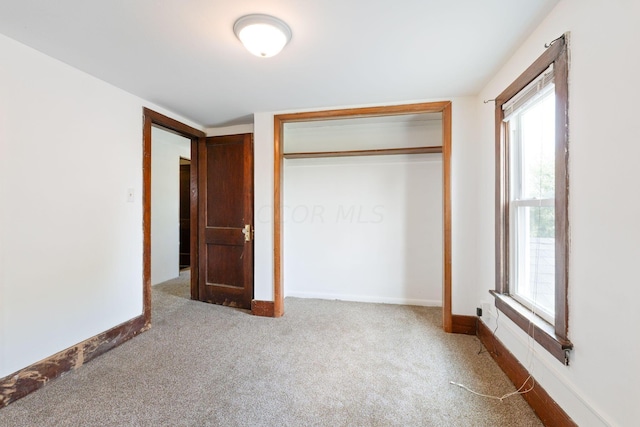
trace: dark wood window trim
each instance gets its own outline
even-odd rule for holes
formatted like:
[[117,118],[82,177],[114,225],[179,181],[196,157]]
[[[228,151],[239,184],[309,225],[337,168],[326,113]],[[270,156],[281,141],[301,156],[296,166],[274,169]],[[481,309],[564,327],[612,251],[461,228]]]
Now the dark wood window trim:
[[[568,351],[573,347],[568,338],[568,307],[567,303],[568,261],[568,115],[568,56],[566,34],[552,43],[543,54],[495,99],[496,159],[496,277],[495,291],[496,307],[564,364],[568,364]],[[509,297],[508,281],[509,277],[509,226],[508,149],[505,133],[506,128],[502,106],[548,68],[552,63],[554,67],[556,109],[555,138],[556,142],[555,195],[556,232],[555,241],[555,324],[551,325]]]

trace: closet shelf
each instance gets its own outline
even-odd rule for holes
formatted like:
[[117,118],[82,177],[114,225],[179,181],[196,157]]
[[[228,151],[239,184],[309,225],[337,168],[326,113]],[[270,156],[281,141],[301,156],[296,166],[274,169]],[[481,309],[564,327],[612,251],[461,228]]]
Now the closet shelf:
[[288,153],[284,153],[283,156],[286,159],[321,158],[326,157],[339,157],[362,156],[388,155],[407,154],[419,154],[442,153],[442,146],[432,146],[428,147],[419,147],[405,148],[383,149],[362,150],[344,151],[320,152]]

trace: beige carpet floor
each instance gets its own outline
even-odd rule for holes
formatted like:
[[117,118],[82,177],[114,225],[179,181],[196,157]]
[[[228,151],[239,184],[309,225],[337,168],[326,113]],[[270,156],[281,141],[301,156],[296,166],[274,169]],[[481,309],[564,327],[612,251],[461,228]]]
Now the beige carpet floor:
[[153,290],[153,325],[152,329],[0,411],[0,426],[385,426],[541,426],[540,422],[521,396],[514,396],[502,402],[479,397],[449,383],[454,380],[487,394],[502,395],[515,389],[486,352],[478,353],[482,346],[475,337],[442,333],[441,311],[437,308],[286,298],[285,317],[278,319],[254,317],[241,310],[188,300],[188,271],[177,279],[155,286]]

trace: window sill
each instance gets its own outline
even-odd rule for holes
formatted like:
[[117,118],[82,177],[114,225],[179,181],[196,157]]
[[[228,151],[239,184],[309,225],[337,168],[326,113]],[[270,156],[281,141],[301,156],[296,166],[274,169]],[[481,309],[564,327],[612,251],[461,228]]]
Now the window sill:
[[557,336],[553,326],[521,305],[508,295],[501,294],[494,291],[489,291],[495,298],[496,307],[524,331],[563,364],[568,365],[569,361],[567,351],[572,349],[573,345],[569,340],[563,339]]

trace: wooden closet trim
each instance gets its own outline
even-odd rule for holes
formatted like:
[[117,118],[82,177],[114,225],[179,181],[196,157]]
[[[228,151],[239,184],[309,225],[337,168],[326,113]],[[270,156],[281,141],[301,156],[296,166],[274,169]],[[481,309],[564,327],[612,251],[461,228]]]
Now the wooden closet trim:
[[451,136],[452,110],[450,101],[424,103],[375,107],[320,111],[275,115],[274,122],[274,249],[273,257],[274,265],[274,317],[281,317],[284,313],[284,304],[282,274],[282,264],[283,260],[282,251],[282,222],[283,150],[283,127],[285,123],[308,121],[316,121],[340,118],[375,117],[398,115],[442,112],[443,193],[443,329],[447,332],[453,332],[451,298]]

